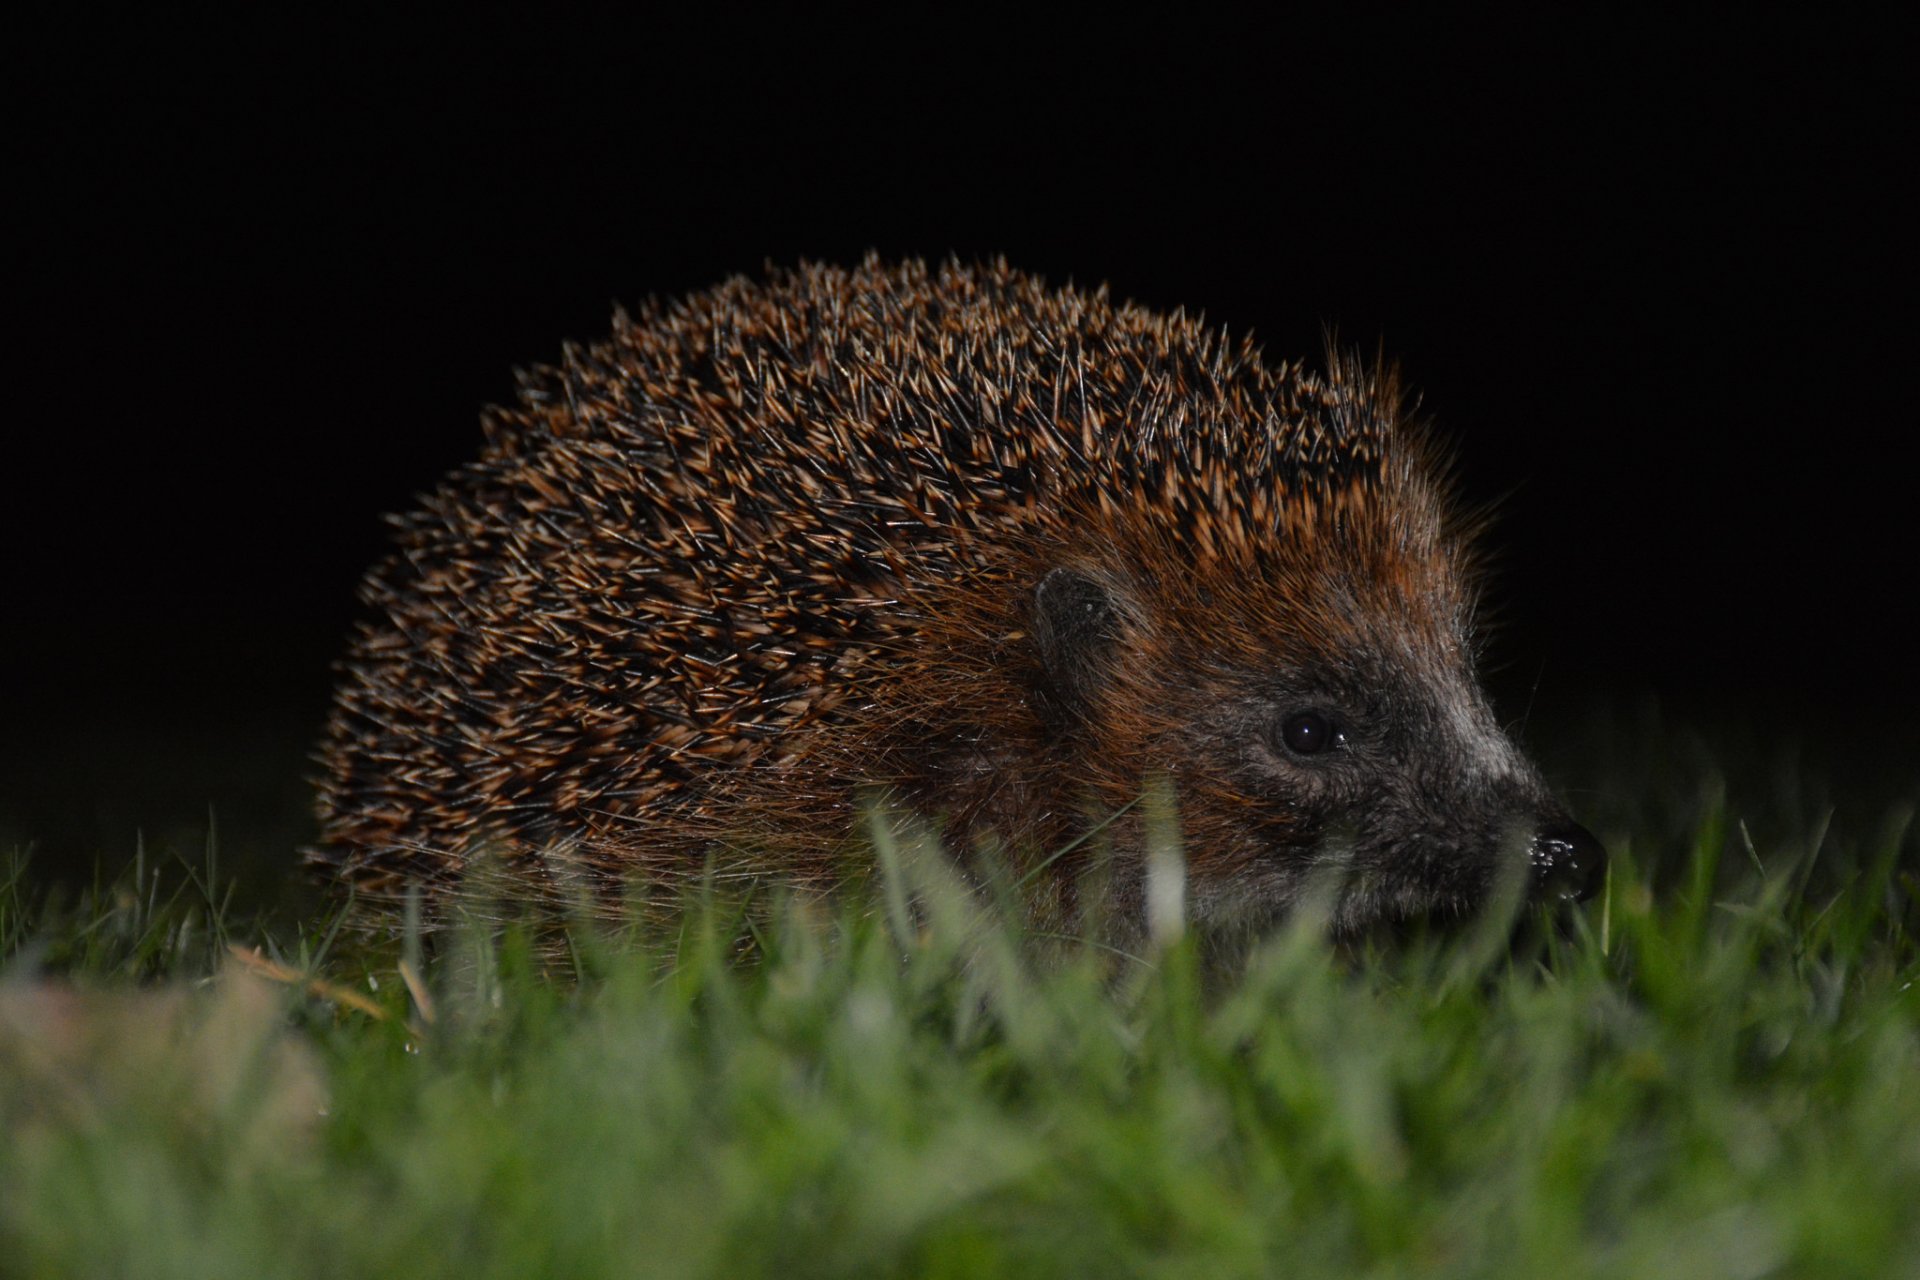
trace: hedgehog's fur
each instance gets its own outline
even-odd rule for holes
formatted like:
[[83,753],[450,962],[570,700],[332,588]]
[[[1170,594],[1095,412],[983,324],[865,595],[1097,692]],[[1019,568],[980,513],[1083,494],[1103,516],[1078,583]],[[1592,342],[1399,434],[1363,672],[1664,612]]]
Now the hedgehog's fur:
[[[885,266],[871,259],[855,270],[803,266],[617,317],[611,338],[521,377],[520,405],[485,415],[486,448],[397,525],[398,550],[369,576],[363,595],[377,615],[355,635],[321,753],[321,858],[374,898],[456,882],[478,849],[496,849],[537,877],[555,868],[656,878],[706,862],[813,885],[837,880],[859,795],[875,787],[940,820],[957,848],[993,835],[1010,858],[1044,857],[1165,773],[1175,783],[1197,918],[1261,918],[1283,911],[1316,866],[1340,872],[1344,923],[1472,906],[1486,896],[1502,856],[1563,815],[1493,722],[1471,673],[1474,599],[1466,543],[1431,451],[1407,422],[1392,377],[1336,357],[1325,375],[1278,363],[1179,312],[1168,317],[993,266]],[[1349,731],[1342,749],[1304,760],[1275,744],[1274,724],[1301,707],[1325,712]],[[1121,823],[1114,840],[1123,864],[1138,852]]]

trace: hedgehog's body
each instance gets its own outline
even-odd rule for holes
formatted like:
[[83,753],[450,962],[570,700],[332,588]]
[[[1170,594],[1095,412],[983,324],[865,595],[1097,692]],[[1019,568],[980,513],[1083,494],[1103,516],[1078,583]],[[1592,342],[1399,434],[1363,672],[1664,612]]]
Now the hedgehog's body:
[[1402,423],[1392,387],[1339,363],[1326,378],[1278,365],[1204,327],[993,270],[869,264],[851,272],[815,268],[725,287],[617,324],[613,338],[525,379],[520,407],[487,418],[487,449],[400,524],[399,551],[370,577],[366,598],[381,614],[356,637],[323,749],[323,855],[370,891],[449,884],[486,847],[528,867],[586,868],[608,880],[698,868],[711,856],[807,882],[834,877],[861,790],[877,786],[944,823],[958,845],[991,834],[1016,858],[1057,848],[1163,773],[1175,783],[1198,918],[1264,918],[1282,911],[1316,868],[1337,873],[1343,924],[1474,906],[1497,879],[1502,850],[1565,866],[1594,854],[1494,723],[1471,673],[1471,584],[1433,465]]

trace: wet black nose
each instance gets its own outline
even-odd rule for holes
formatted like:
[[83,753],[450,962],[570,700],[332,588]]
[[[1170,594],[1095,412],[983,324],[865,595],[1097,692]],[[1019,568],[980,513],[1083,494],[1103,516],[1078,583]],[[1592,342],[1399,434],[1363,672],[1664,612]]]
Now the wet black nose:
[[1602,883],[1606,864],[1606,850],[1593,835],[1577,824],[1566,822],[1543,829],[1536,836],[1531,846],[1530,891],[1534,901],[1550,903],[1580,902],[1589,899]]

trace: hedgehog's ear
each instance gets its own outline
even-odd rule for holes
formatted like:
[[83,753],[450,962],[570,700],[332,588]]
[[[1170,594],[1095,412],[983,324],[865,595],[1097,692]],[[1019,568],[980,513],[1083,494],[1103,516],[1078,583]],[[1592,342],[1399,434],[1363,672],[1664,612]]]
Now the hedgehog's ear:
[[1048,686],[1049,699],[1061,712],[1077,716],[1106,681],[1121,636],[1121,611],[1109,586],[1079,569],[1058,567],[1046,574],[1034,591],[1032,633]]

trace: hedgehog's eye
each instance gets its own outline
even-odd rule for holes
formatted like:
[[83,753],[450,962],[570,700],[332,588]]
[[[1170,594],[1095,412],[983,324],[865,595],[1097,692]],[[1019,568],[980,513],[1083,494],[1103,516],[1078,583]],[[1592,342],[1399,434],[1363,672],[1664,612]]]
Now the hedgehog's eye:
[[1324,716],[1316,712],[1302,712],[1291,715],[1280,723],[1278,735],[1279,743],[1294,754],[1303,755],[1317,754],[1344,742],[1344,735]]

